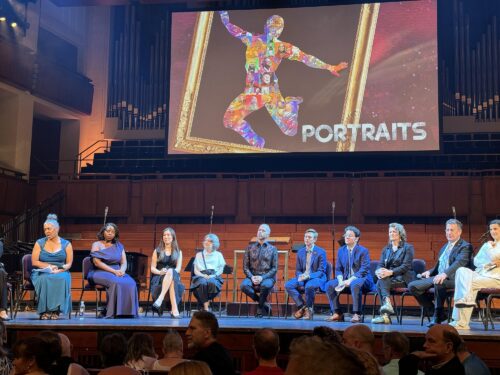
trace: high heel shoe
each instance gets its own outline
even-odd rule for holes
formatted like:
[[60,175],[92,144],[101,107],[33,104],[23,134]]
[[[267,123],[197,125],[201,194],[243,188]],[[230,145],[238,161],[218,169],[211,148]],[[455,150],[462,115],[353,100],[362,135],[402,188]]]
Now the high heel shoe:
[[173,314],[171,311],[170,316],[171,314],[171,318],[176,319],[181,319],[181,317],[180,313],[178,314]]
[[161,306],[157,305],[154,303],[152,306],[152,311],[158,314],[159,318],[160,317],[163,315],[163,310]]

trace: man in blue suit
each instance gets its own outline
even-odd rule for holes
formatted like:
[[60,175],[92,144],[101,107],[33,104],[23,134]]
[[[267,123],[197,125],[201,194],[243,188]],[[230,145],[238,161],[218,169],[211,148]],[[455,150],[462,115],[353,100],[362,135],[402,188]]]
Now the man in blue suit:
[[[326,279],[326,269],[327,267],[325,250],[315,245],[318,235],[314,229],[307,229],[304,236],[305,247],[298,251],[296,265],[296,277],[288,281],[285,286],[288,293],[297,305],[297,310],[293,316],[297,319],[312,319],[312,307],[314,302],[315,292],[318,289],[323,289]],[[304,289],[306,300],[305,304],[300,290]]]
[[339,249],[335,269],[335,278],[329,281],[325,286],[331,309],[333,314],[325,320],[330,321],[344,321],[343,312],[339,305],[338,300],[340,294],[345,288],[349,288],[352,296],[353,304],[353,314],[351,318],[352,324],[361,322],[362,292],[372,290],[374,286],[373,280],[370,274],[370,258],[368,249],[358,244],[360,233],[359,229],[353,226],[349,226],[344,229],[344,235],[345,245]]

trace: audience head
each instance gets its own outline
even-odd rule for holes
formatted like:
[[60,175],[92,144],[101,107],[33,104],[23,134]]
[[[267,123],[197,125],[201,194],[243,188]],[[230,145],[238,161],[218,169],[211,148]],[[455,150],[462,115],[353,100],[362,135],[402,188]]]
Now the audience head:
[[409,339],[405,335],[400,332],[386,332],[382,337],[384,357],[387,362],[393,359],[399,359],[408,354],[409,352]]
[[0,322],[0,347],[2,347],[7,341],[7,329],[5,324],[1,319]]
[[128,341],[127,346],[127,353],[125,359],[125,363],[133,362],[141,360],[144,355],[149,357],[156,358],[156,354],[154,349],[154,345],[152,336],[148,334],[136,332],[132,335]]
[[363,324],[349,326],[344,332],[343,335],[343,342],[346,346],[372,353],[375,342],[375,338],[370,328]]
[[458,220],[456,219],[450,219],[446,222],[446,226],[445,231],[447,239],[449,242],[453,242],[457,241],[460,237],[462,233],[463,224]]
[[41,331],[37,336],[42,339],[45,345],[48,350],[50,359],[52,363],[58,360],[62,355],[62,345],[60,336],[54,331],[47,330],[45,331]]
[[407,235],[403,225],[398,223],[390,223],[389,226],[389,242],[395,241],[400,242],[406,242],[407,240]]
[[440,363],[450,359],[454,356],[462,343],[462,340],[454,327],[447,325],[435,325],[428,330],[425,337],[424,349],[426,353],[435,355],[436,362]]
[[203,246],[205,250],[210,248],[214,251],[216,251],[218,250],[220,246],[220,242],[218,236],[212,233],[208,233],[204,238]]
[[127,342],[125,338],[122,334],[118,333],[114,333],[104,337],[101,343],[100,348],[100,352],[103,368],[115,366],[119,366],[124,364],[127,353]]
[[50,239],[58,236],[59,228],[60,228],[57,215],[52,213],[48,214],[46,219],[43,225],[44,233],[47,238]]
[[219,328],[217,319],[213,313],[206,311],[196,311],[193,315],[186,332],[186,336],[188,341],[188,348],[203,348],[215,341]]
[[23,375],[32,372],[49,372],[51,367],[52,361],[48,346],[44,340],[37,336],[26,338],[15,342],[13,349],[13,365],[16,375]]
[[324,341],[326,341],[333,344],[341,344],[342,342],[341,336],[340,336],[338,332],[329,327],[325,326],[316,326],[313,330],[312,335],[320,338]]
[[271,232],[270,226],[267,224],[261,224],[258,229],[257,236],[258,240],[265,241],[270,236]]
[[210,368],[205,362],[197,361],[191,360],[193,361],[185,361],[178,364],[171,368],[168,375],[212,375]]
[[58,334],[61,342],[62,352],[62,357],[71,357],[72,348],[71,347],[71,343],[69,339],[65,334],[59,333]]
[[165,335],[163,341],[163,353],[166,355],[170,353],[183,353],[183,342],[181,337],[179,333],[178,332],[171,329],[169,329]]
[[274,330],[267,328],[263,328],[265,329],[260,329],[255,333],[253,341],[253,347],[255,355],[257,359],[268,360],[274,360],[277,356],[279,352],[280,348],[279,336]]
[[302,375],[320,375],[353,374],[364,374],[365,370],[364,366],[352,352],[344,346],[339,344],[335,344],[325,341],[318,337],[314,336],[302,336],[293,340],[290,345],[290,355],[288,365],[285,373],[291,375],[301,374]]
[[112,242],[110,243],[115,243],[119,241],[119,230],[117,225],[113,223],[106,223],[100,230],[97,235],[97,239],[101,241]]
[[344,228],[344,233],[343,238],[346,246],[352,247],[355,246],[358,242],[360,238],[361,233],[359,229],[354,226],[348,226]]

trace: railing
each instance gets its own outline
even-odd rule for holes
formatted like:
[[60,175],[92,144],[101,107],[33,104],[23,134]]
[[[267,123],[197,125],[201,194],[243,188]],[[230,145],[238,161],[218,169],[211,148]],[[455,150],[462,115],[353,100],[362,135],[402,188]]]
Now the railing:
[[22,179],[26,176],[26,174],[21,172],[9,169],[8,168],[0,167],[0,175],[10,176]]
[[51,197],[37,205],[36,207],[29,209],[8,221],[0,226],[0,237],[3,237],[6,243],[23,242],[33,242],[42,235],[43,230],[42,225],[47,216],[50,212],[61,212],[64,195],[64,191],[59,191]]
[[[75,167],[74,176],[76,177],[80,172],[82,166],[82,162],[86,160],[95,153],[100,150],[109,151],[110,143],[108,140],[102,139],[96,141],[79,153],[75,158]],[[103,142],[106,145],[102,145]]]

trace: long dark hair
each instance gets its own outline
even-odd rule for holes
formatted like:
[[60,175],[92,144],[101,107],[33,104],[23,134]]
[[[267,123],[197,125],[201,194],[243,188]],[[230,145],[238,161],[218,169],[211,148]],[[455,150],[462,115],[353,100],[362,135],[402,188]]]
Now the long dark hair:
[[125,364],[129,362],[141,360],[143,355],[155,358],[156,354],[154,348],[153,338],[149,334],[136,332],[132,335],[128,341],[127,346],[127,354],[125,358]]
[[178,260],[180,254],[180,250],[178,244],[176,234],[173,228],[169,227],[166,227],[162,232],[162,236],[158,245],[156,249],[155,249],[157,252],[158,260],[162,259],[166,257],[165,252],[165,244],[163,238],[163,234],[168,231],[172,236],[171,253],[171,263],[173,264],[177,264],[177,258]]
[[114,244],[118,242],[119,242],[119,230],[117,225],[113,223],[106,223],[100,230],[97,234],[97,239],[101,241],[105,240],[104,233],[105,231],[108,227],[112,227],[115,231],[115,236],[111,242]]

